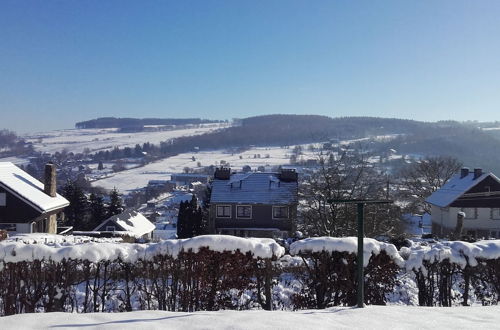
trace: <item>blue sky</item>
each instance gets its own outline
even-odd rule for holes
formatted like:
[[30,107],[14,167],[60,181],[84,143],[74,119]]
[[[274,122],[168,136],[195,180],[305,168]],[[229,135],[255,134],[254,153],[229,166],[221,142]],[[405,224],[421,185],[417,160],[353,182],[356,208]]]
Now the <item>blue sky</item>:
[[36,1],[0,0],[0,127],[22,132],[72,127],[76,121],[105,116],[130,117],[195,117],[223,119],[273,113],[319,114],[331,116],[372,116],[405,118],[429,121],[447,119],[488,121],[500,118],[500,1],[445,0],[419,1],[272,1],[207,0],[189,1],[75,1]]

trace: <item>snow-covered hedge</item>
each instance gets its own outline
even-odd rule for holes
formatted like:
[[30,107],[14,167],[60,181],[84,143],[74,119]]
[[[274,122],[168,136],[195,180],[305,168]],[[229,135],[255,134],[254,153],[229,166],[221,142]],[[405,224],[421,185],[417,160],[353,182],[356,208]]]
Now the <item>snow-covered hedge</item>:
[[[290,247],[290,254],[302,257],[304,267],[295,269],[295,275],[304,284],[298,293],[291,297],[295,308],[323,308],[342,305],[356,305],[357,272],[357,238],[353,237],[338,238],[328,237],[310,238],[295,242]],[[364,254],[365,282],[365,304],[386,304],[386,293],[391,292],[395,284],[398,271],[404,266],[404,262],[394,245],[366,238],[364,242],[363,250]]]
[[402,248],[400,254],[406,260],[405,264],[406,272],[414,274],[418,290],[418,296],[419,304],[425,306],[451,306],[460,300],[463,305],[469,305],[472,298],[484,304],[497,304],[500,300],[500,239],[470,243],[458,241],[450,242],[440,242],[429,245],[417,245],[410,248]]
[[[320,252],[324,251],[331,252],[345,252],[355,254],[357,254],[357,237],[351,237],[335,238],[333,237],[320,237],[316,238],[309,238],[292,243],[290,247],[290,255],[298,255],[305,252]],[[382,242],[369,238],[365,238],[363,247],[364,255],[364,267],[368,266],[370,259],[373,255],[378,255],[383,250],[394,262],[400,266],[404,266],[404,261],[399,254],[398,251],[394,245]]]
[[94,243],[70,244],[66,245],[58,243],[52,245],[38,244],[26,244],[22,242],[0,242],[0,261],[14,263],[22,261],[47,260],[59,262],[65,259],[82,260],[93,262],[120,260],[127,262],[135,262],[141,259],[149,260],[158,255],[168,255],[176,258],[181,251],[190,251],[197,252],[203,247],[215,252],[233,252],[250,253],[257,258],[281,258],[285,252],[284,248],[271,239],[244,238],[221,235],[206,235],[187,239],[163,241],[159,243],[145,244],[110,243]]
[[474,267],[478,266],[478,260],[492,260],[500,258],[500,240],[491,240],[472,243],[459,241],[449,242],[441,242],[430,245],[420,245],[410,248],[402,248],[400,252],[406,259],[405,266],[407,270],[419,270],[426,271],[424,264],[425,261],[431,263],[447,261],[458,266],[463,269],[467,266]]
[[[180,311],[267,308],[323,308],[336,305],[354,305],[356,301],[356,265],[357,239],[352,237],[342,238],[310,238],[293,243],[290,247],[290,255],[285,255],[285,249],[270,239],[248,239],[229,236],[208,235],[182,240],[170,240],[152,244],[136,244],[55,240],[45,244],[30,244],[12,241],[0,242],[0,315],[41,311],[60,311],[81,312],[153,309]],[[386,304],[391,292],[414,291],[420,305],[433,306],[446,306],[471,303],[498,304],[500,293],[500,241],[427,243],[422,242],[399,251],[391,244],[365,239],[364,249],[365,273],[365,304]]]

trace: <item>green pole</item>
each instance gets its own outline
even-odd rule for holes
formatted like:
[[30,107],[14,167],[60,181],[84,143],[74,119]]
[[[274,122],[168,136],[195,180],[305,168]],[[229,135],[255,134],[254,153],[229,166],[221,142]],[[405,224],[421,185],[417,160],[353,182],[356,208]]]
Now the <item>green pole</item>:
[[357,203],[357,211],[358,231],[357,229],[358,237],[358,242],[357,265],[357,277],[358,281],[357,300],[357,304],[358,308],[364,308],[364,266],[363,268],[364,261],[364,250],[363,252],[364,242],[363,240],[364,236],[364,203]]

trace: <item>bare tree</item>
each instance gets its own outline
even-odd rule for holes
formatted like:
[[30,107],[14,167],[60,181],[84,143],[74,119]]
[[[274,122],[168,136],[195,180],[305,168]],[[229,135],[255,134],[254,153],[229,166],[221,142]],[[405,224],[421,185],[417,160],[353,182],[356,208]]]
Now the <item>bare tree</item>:
[[[340,204],[332,202],[341,199],[366,198],[386,198],[386,177],[380,174],[368,160],[369,155],[361,151],[346,151],[340,154],[332,154],[319,156],[319,169],[303,182],[301,188],[301,222],[298,227],[310,236],[351,236],[356,234],[356,210],[354,205]],[[395,234],[399,226],[399,210],[397,206],[382,205],[384,206],[370,206],[366,208],[365,220],[366,236],[374,236],[384,234]]]
[[430,212],[430,207],[425,203],[425,199],[442,186],[456,173],[460,170],[462,163],[453,157],[440,156],[436,157],[428,157],[416,163],[411,164],[403,168],[400,173],[401,183],[401,190],[400,188],[401,197],[408,201],[407,211],[412,212]]

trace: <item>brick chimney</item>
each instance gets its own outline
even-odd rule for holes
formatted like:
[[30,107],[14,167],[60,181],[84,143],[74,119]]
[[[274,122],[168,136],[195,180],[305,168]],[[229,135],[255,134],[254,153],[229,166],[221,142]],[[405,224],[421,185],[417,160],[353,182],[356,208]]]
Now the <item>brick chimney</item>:
[[469,175],[469,168],[465,168],[465,167],[461,169],[461,179]]
[[480,177],[483,173],[482,174],[482,169],[480,168],[475,168],[474,171],[474,180]]
[[44,192],[48,195],[52,197],[56,197],[56,190],[57,186],[56,177],[56,168],[55,164],[51,163],[47,163],[45,166],[44,187]]

